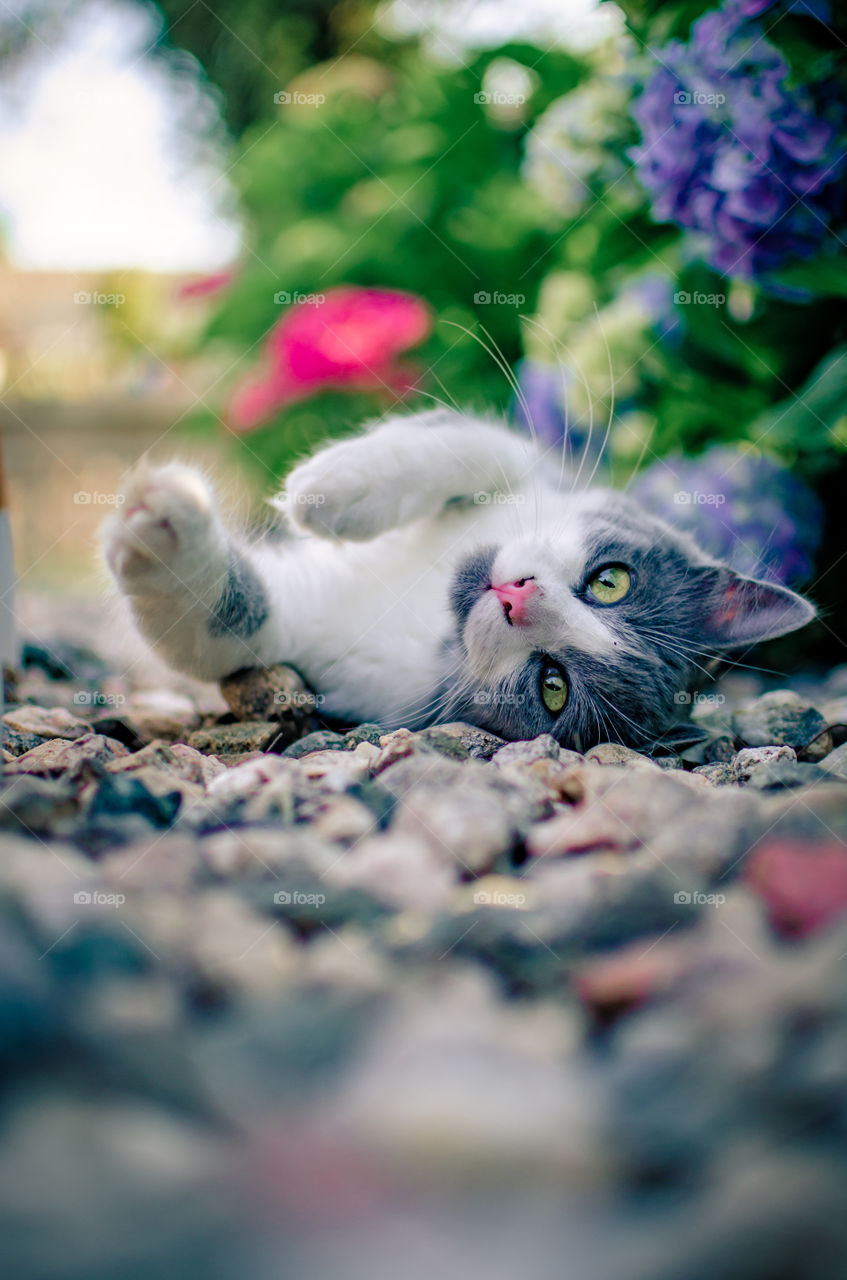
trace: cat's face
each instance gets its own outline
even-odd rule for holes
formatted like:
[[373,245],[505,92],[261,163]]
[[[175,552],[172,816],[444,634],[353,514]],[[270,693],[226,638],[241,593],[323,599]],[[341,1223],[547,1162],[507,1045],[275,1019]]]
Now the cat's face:
[[680,746],[687,734],[680,725],[693,688],[703,681],[705,660],[724,649],[743,647],[797,628],[815,616],[813,606],[785,588],[742,577],[707,559],[687,536],[678,533],[622,495],[597,490],[576,500],[567,524],[541,533],[532,528],[474,553],[458,565],[450,593],[457,629],[448,684],[454,695],[450,711],[514,740],[548,732],[564,745],[583,750],[600,741],[619,741],[647,751],[660,739]]

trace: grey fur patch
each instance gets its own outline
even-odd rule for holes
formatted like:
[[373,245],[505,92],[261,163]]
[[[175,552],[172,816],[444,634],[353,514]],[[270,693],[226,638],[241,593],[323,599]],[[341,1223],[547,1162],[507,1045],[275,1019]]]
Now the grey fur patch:
[[257,573],[241,554],[233,552],[226,581],[221,594],[213,609],[207,625],[209,635],[214,639],[227,634],[242,639],[251,638],[266,621],[269,609],[264,587]]

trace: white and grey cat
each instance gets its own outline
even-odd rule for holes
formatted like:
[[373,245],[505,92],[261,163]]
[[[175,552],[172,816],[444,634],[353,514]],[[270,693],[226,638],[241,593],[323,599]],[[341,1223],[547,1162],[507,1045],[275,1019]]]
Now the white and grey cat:
[[136,468],[126,483],[125,500],[103,529],[106,560],[145,640],[175,669],[213,681],[244,667],[282,662],[291,663],[321,696],[324,715],[346,721],[419,727],[438,720],[465,719],[514,740],[550,731],[562,744],[582,749],[606,739],[648,749],[681,744],[697,735],[679,722],[688,695],[702,676],[702,658],[789,632],[814,618],[814,606],[784,587],[740,576],[704,555],[694,542],[619,493],[602,489],[575,490],[573,476],[560,474],[560,457],[499,425],[443,410],[387,421],[355,439],[330,445],[294,469],[276,505],[285,512],[288,535],[250,542],[228,531],[204,475],[181,464]]

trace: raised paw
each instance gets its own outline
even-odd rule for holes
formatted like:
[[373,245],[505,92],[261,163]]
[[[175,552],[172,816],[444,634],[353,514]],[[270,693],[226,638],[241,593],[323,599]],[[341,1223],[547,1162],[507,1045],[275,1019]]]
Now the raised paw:
[[332,445],[294,469],[288,479],[285,492],[277,504],[298,528],[322,537],[356,541],[366,541],[421,514],[425,507],[405,459],[398,457],[401,431],[395,429],[391,449],[382,433]]
[[118,583],[129,593],[165,589],[170,581],[189,582],[201,568],[208,565],[210,555],[217,556],[224,545],[223,532],[215,508],[212,492],[202,475],[192,468],[175,463],[153,469],[143,462],[133,470],[127,478],[118,510],[104,524],[102,536],[106,560]]

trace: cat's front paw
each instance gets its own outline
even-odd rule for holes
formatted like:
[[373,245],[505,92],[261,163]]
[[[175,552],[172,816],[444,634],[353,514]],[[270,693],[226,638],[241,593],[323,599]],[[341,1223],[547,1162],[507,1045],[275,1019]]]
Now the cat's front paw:
[[391,482],[386,476],[386,460],[373,436],[336,444],[296,467],[288,478],[285,493],[277,503],[296,527],[321,537],[365,542],[408,519],[414,513],[406,510],[414,500],[414,492],[409,486]]
[[129,593],[166,588],[193,578],[199,567],[208,564],[208,557],[220,552],[221,530],[212,493],[203,476],[192,468],[175,463],[153,469],[143,462],[131,472],[125,483],[118,509],[104,524],[102,535],[106,560],[119,585]]

